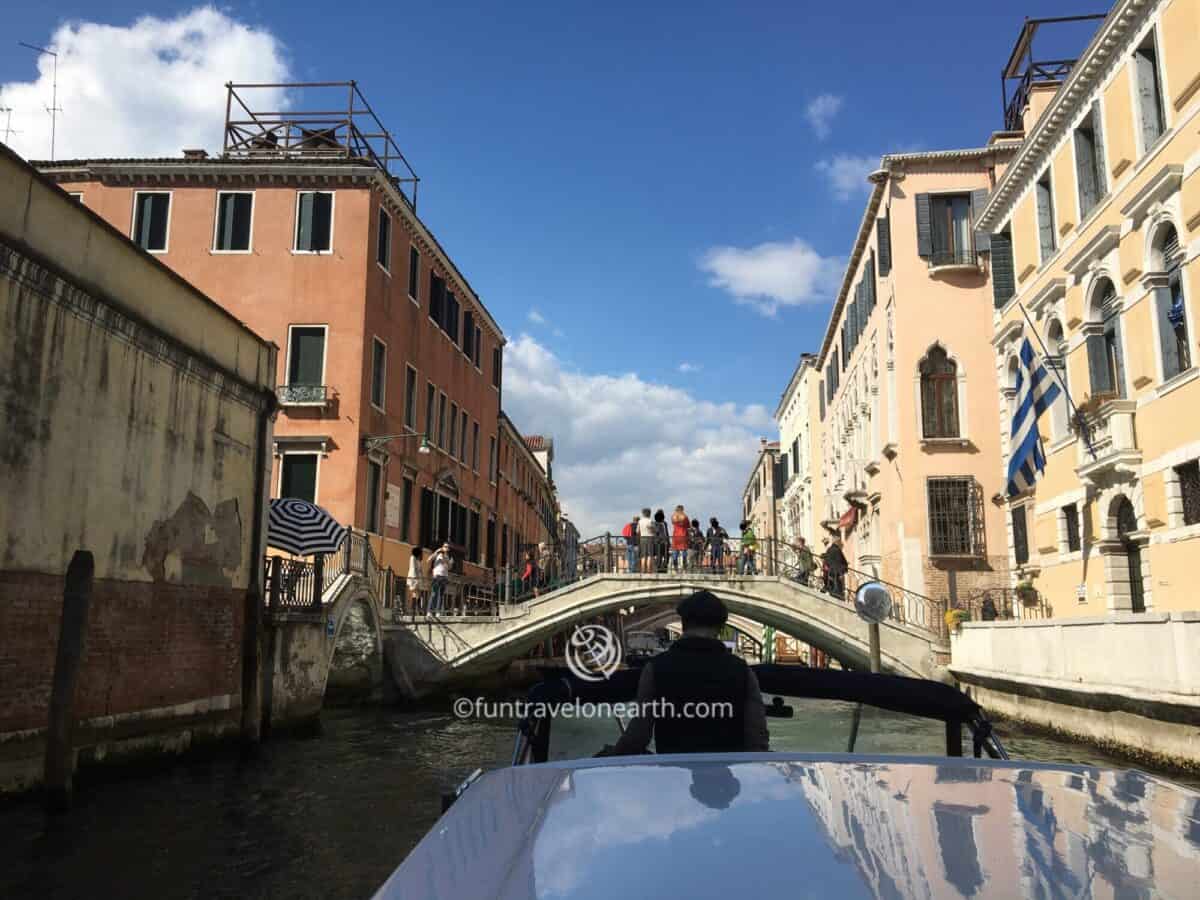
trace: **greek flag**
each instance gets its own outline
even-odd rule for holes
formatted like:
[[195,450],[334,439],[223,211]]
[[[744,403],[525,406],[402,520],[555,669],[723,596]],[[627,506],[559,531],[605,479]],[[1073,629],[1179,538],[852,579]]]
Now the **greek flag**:
[[1007,489],[1010,496],[1015,496],[1033,487],[1036,477],[1045,470],[1045,462],[1037,422],[1044,411],[1049,408],[1060,392],[1060,387],[1054,381],[1044,364],[1037,361],[1029,339],[1025,337],[1020,350],[1016,389],[1017,405],[1012,417]]

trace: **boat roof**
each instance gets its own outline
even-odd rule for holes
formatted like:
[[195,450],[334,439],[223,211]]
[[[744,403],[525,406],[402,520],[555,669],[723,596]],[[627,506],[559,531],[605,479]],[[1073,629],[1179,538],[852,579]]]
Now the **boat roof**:
[[1113,771],[1084,766],[946,758],[768,753],[621,757],[555,762],[493,771],[471,785],[381,888],[377,898],[491,898],[495,900],[621,898],[779,896],[858,897],[1194,896],[1200,851],[1200,793],[1136,771]]

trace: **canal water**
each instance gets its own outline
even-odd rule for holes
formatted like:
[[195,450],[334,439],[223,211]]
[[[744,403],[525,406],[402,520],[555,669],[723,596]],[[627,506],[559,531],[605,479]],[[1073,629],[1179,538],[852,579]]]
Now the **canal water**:
[[[321,737],[270,741],[254,761],[242,762],[233,754],[175,764],[153,773],[85,785],[78,791],[76,808],[64,817],[47,817],[33,800],[0,803],[0,898],[74,898],[119,897],[134,900],[192,898],[368,898],[439,817],[441,796],[475,768],[508,765],[515,731],[512,722],[455,719],[449,712],[361,708],[325,711]],[[854,707],[833,701],[794,702],[795,718],[769,720],[774,750],[844,752]],[[856,749],[876,753],[940,753],[943,739],[941,724],[865,709]],[[996,730],[1014,758],[1125,767],[1121,762],[1087,748],[1002,725]],[[614,722],[559,722],[554,726],[551,757],[588,756],[617,736]]]

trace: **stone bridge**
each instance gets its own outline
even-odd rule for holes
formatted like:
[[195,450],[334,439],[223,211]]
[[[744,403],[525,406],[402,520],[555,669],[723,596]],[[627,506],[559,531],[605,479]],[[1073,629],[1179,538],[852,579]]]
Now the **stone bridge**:
[[[470,681],[496,671],[555,633],[604,613],[631,607],[636,609],[674,603],[696,589],[709,589],[722,599],[733,615],[772,627],[824,651],[852,669],[869,667],[868,625],[854,612],[853,605],[781,576],[656,575],[635,573],[595,575],[520,604],[503,608],[499,616],[447,619],[390,629],[387,654],[402,691],[419,694],[433,687]],[[928,609],[911,609],[911,598],[900,598],[895,618],[881,625],[882,668],[887,672],[923,678],[948,679],[949,644]]]

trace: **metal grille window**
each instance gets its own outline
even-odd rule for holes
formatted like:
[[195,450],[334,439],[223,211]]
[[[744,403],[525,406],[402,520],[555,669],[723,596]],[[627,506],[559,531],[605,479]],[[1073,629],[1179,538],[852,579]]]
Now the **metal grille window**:
[[1025,505],[1012,507],[1010,512],[1012,526],[1014,553],[1015,560],[1018,565],[1023,565],[1028,562],[1029,556],[1026,512]]
[[1200,461],[1194,460],[1174,468],[1179,480],[1182,499],[1184,524],[1191,525],[1200,522]]
[[1063,507],[1062,512],[1064,519],[1067,547],[1067,551],[1072,552],[1080,550],[1079,514],[1077,504],[1072,503]]
[[938,556],[976,556],[982,553],[983,547],[981,496],[979,488],[972,477],[937,477],[928,479],[927,486],[929,526],[930,532],[930,554]]
[[957,411],[957,367],[942,348],[934,346],[919,365],[922,406],[923,437],[928,438],[954,438],[959,436],[959,425]]

